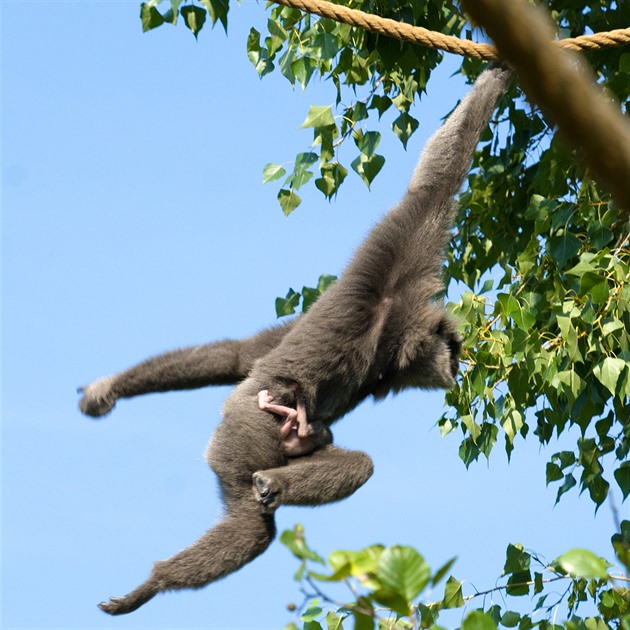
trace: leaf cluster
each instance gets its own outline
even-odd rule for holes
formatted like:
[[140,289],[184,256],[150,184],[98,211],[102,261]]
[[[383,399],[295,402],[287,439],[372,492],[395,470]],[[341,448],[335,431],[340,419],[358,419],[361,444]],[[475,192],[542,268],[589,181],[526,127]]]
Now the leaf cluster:
[[[455,557],[433,573],[421,554],[411,547],[374,545],[358,551],[335,551],[325,560],[307,545],[302,526],[283,532],[281,541],[301,563],[294,577],[301,585],[304,600],[300,606],[289,604],[289,610],[297,610],[303,630],[340,629],[350,622],[356,630],[413,629],[441,630],[440,615],[445,610],[462,609],[461,630],[495,630],[502,628],[553,630],[628,630],[630,626],[630,596],[627,577],[611,572],[611,563],[587,550],[573,548],[549,563],[519,545],[508,545],[502,575],[492,589],[464,594],[469,587],[450,573],[455,561]],[[628,570],[628,552],[630,548],[630,521],[624,521],[612,540],[617,560]],[[531,613],[527,614],[512,610],[509,598],[529,596],[534,603]],[[326,593],[335,582],[343,584],[349,589],[351,601],[337,601]],[[447,576],[441,600],[428,600]],[[496,604],[492,594],[504,592],[504,608]],[[588,607],[597,614],[580,617],[581,608]],[[300,627],[293,622],[285,630]],[[472,608],[479,599],[482,605],[478,608]],[[567,612],[558,616],[561,607]]]
[[[488,133],[475,157],[467,189],[460,198],[461,211],[448,256],[448,276],[463,286],[462,296],[452,310],[460,318],[464,335],[463,376],[457,387],[446,395],[452,409],[438,422],[443,435],[459,427],[464,435],[459,455],[467,466],[482,454],[487,457],[502,434],[509,457],[519,436],[526,437],[531,430],[543,446],[573,427],[578,432],[574,450],[554,453],[546,467],[546,483],[559,483],[557,499],[574,487],[587,492],[597,508],[604,502],[613,482],[624,499],[630,494],[630,365],[630,255],[627,220],[585,171],[578,156],[561,144],[541,117],[515,98],[502,101],[492,133]],[[626,112],[630,101],[630,75],[627,54],[618,49],[591,54],[592,65],[608,89],[609,98],[617,100]],[[571,36],[584,28],[582,10],[587,10],[584,2],[551,3],[556,18]],[[595,30],[617,28],[619,16],[599,2],[594,8]]]
[[336,281],[336,276],[324,274],[319,277],[318,282],[316,287],[310,287],[304,286],[301,292],[297,292],[292,289],[290,289],[284,298],[280,297],[276,298],[275,303],[276,313],[278,317],[295,314],[297,308],[301,305],[301,312],[305,313],[326,289]]
[[[297,190],[314,176],[315,186],[329,199],[335,195],[348,174],[348,168],[343,163],[339,149],[351,139],[355,156],[350,162],[350,167],[369,187],[384,165],[386,157],[376,152],[382,133],[372,128],[387,111],[391,129],[405,147],[420,123],[410,112],[414,104],[425,90],[430,73],[443,57],[438,51],[375,35],[335,21],[310,15],[287,7],[273,7],[268,22],[266,36],[252,27],[248,39],[248,56],[261,77],[277,69],[293,86],[300,85],[304,90],[314,77],[333,82],[335,92],[335,105],[315,105],[310,108],[302,127],[314,130],[310,153],[298,155],[289,174],[282,165],[269,164],[265,167],[264,182],[284,178],[278,196],[279,203],[287,215],[301,203]],[[444,33],[461,34],[465,22],[452,3],[430,0],[402,3],[385,0],[372,0],[365,2],[350,0],[345,6],[415,25],[431,22],[432,26]],[[309,155],[309,164],[304,163],[304,155]]]
[[157,7],[163,0],[150,0],[141,3],[140,19],[142,24],[143,32],[155,29],[165,24],[176,25],[180,15],[186,26],[196,38],[204,26],[209,15],[213,26],[219,21],[227,33],[227,19],[229,7],[229,0],[200,0],[201,7],[189,2],[181,6],[184,0],[169,0],[169,7],[162,13]]
[[[350,141],[353,154],[349,166],[369,187],[384,165],[386,157],[376,152],[382,133],[373,128],[387,112],[390,128],[404,146],[420,124],[411,113],[412,107],[424,92],[431,72],[442,59],[442,52],[370,33],[354,27],[287,7],[270,5],[266,34],[251,27],[247,41],[247,55],[260,77],[277,70],[293,85],[304,89],[315,78],[332,82],[335,94],[334,105],[315,105],[310,108],[302,127],[312,129],[312,145],[309,151],[297,155],[288,174],[284,165],[270,163],[264,169],[263,182],[283,180],[277,199],[286,215],[300,204],[299,189],[314,177],[314,185],[329,199],[335,196],[348,173],[348,162],[341,159],[340,147]],[[391,0],[347,0],[344,6],[414,25],[423,25],[446,34],[463,35],[466,22],[453,1],[417,0],[402,3]],[[196,38],[209,14],[213,24],[220,21],[227,30],[228,0],[201,0],[201,6],[188,4],[180,9],[181,0],[171,0],[171,7],[163,15],[155,6],[163,0],[150,0],[141,4],[141,18],[144,31],[175,21],[179,12]]]

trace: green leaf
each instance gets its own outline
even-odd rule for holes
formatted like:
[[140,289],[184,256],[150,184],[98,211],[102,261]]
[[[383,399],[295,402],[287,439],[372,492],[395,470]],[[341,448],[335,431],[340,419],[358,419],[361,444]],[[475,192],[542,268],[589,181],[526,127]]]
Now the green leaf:
[[406,616],[410,614],[409,603],[397,592],[387,589],[377,589],[372,593],[371,597],[374,601],[391,610],[397,613],[401,616]]
[[558,465],[554,463],[550,462],[546,464],[546,484],[549,485],[549,483],[562,479],[564,475],[563,475],[562,471]]
[[490,616],[480,610],[475,610],[468,614],[462,623],[461,630],[496,630],[497,626]]
[[559,489],[557,494],[555,503],[557,504],[563,494],[564,494],[576,485],[576,481],[574,477],[571,473],[565,474],[564,482]]
[[630,493],[630,462],[626,462],[621,463],[618,469],[614,470],[614,477],[622,492],[623,500],[625,500]]
[[317,288],[320,293],[322,293],[326,290],[337,280],[337,276],[328,274],[322,274],[319,278]]
[[574,257],[579,251],[581,244],[577,237],[569,232],[565,231],[562,235],[552,237],[549,241],[548,249],[551,256],[558,264],[560,268],[564,267],[568,261]]
[[219,20],[227,34],[227,17],[229,9],[229,4],[228,0],[200,0],[210,16],[213,26]]
[[274,65],[270,59],[267,50],[261,48],[260,43],[260,34],[255,28],[251,28],[247,40],[247,55],[250,61],[254,66],[259,76],[261,77],[273,70]]
[[267,24],[269,35],[265,40],[265,42],[269,55],[273,57],[282,47],[284,43],[289,37],[288,33],[281,23],[274,19],[268,19]]
[[560,391],[564,392],[570,402],[574,403],[581,392],[585,389],[586,385],[573,369],[558,372],[557,376],[558,380],[563,386]]
[[584,252],[580,257],[580,262],[573,267],[566,271],[567,274],[574,275],[580,277],[587,273],[594,272],[597,270],[591,263],[594,259],[594,255],[590,252]]
[[595,376],[610,392],[614,396],[615,394],[617,383],[622,372],[626,365],[626,362],[622,359],[610,357],[606,357],[602,362],[593,367],[593,373]]
[[519,613],[512,611],[508,611],[501,617],[501,625],[509,628],[514,627],[518,625],[521,619],[521,615]]
[[406,150],[408,140],[417,129],[419,125],[418,121],[406,112],[402,112],[392,124],[392,129],[403,145]]
[[318,58],[328,60],[333,58],[339,51],[341,44],[340,38],[330,32],[323,32],[314,37],[312,45],[314,51]]
[[492,449],[497,440],[499,431],[498,427],[494,424],[485,422],[481,426],[481,434],[478,440],[478,448],[488,460]]
[[300,618],[302,621],[309,622],[316,621],[317,617],[318,617],[322,614],[323,610],[321,607],[315,604],[311,604],[304,613],[301,614]]
[[281,189],[277,196],[278,200],[285,215],[287,216],[297,208],[300,204],[302,200],[295,192],[293,189],[288,190],[286,189]]
[[331,106],[322,106],[312,105],[306,118],[300,127],[305,128],[313,127],[314,128],[334,126],[335,124]]
[[391,107],[392,103],[391,99],[387,96],[383,96],[374,94],[370,103],[369,109],[375,109],[378,111],[379,119],[385,111]]
[[[375,573],[381,556],[385,549],[382,545],[372,545],[359,551],[337,551],[330,554],[328,559],[331,566],[336,569],[343,567],[348,567],[349,574],[359,578],[364,583],[367,581],[365,576]],[[372,587],[380,586],[380,582]]]
[[357,606],[353,609],[354,623],[354,630],[374,630],[375,624],[375,617],[372,603],[365,597],[359,597],[357,600]]
[[315,180],[315,185],[329,200],[333,195],[337,193],[339,187],[346,178],[348,171],[339,162],[328,162],[320,167],[321,177]]
[[472,462],[476,461],[481,453],[480,447],[475,444],[471,438],[465,438],[460,445],[459,452],[459,456],[467,468],[469,467]]
[[585,478],[582,482],[583,486],[588,489],[590,498],[596,505],[597,509],[602,505],[608,495],[609,487],[609,483],[599,474]]
[[286,175],[286,171],[283,166],[278,164],[268,163],[263,170],[263,184],[278,180],[279,179]]
[[311,560],[321,564],[325,564],[324,560],[314,551],[308,547],[305,540],[304,531],[301,525],[296,525],[294,529],[283,531],[279,539],[281,543],[289,549],[293,555],[302,560]]
[[310,57],[302,56],[293,62],[291,68],[293,74],[304,90],[317,67],[316,61]]
[[176,25],[179,12],[179,8],[183,0],[170,0],[171,7],[167,10],[163,16],[165,22],[167,22],[173,25]]
[[557,316],[557,322],[562,334],[563,340],[567,348],[569,358],[573,361],[580,356],[578,341],[578,335],[575,327],[572,322],[571,318],[566,316]]
[[326,613],[326,620],[327,630],[343,630],[343,621],[344,617],[335,613],[331,610]]
[[324,163],[329,162],[334,156],[335,152],[334,141],[339,135],[339,131],[335,125],[324,127],[319,127],[314,130],[314,136],[313,145],[321,145],[320,154],[321,162]]
[[462,591],[463,583],[457,580],[452,576],[450,576],[447,581],[445,587],[445,591],[443,601],[443,608],[446,609],[463,607],[464,603],[464,600]]
[[576,548],[569,551],[557,558],[556,561],[565,572],[574,577],[608,579],[608,568],[609,564],[602,558],[598,557],[588,550]]
[[474,420],[473,416],[469,414],[461,416],[461,422],[466,428],[470,434],[470,439],[477,445],[477,441],[481,434],[481,428]]
[[381,139],[381,134],[375,131],[363,132],[361,129],[352,134],[355,143],[359,149],[365,156],[369,158],[374,155],[375,151],[379,144]]
[[506,551],[506,560],[503,571],[505,575],[523,571],[530,569],[531,556],[524,548],[521,544],[509,544]]
[[520,412],[514,409],[510,409],[505,415],[502,422],[502,426],[510,443],[512,443],[516,435],[521,429],[524,423],[523,416]]
[[207,16],[206,9],[192,5],[187,5],[179,9],[186,25],[191,31],[197,39],[198,34],[203,27]]
[[509,596],[524,596],[529,594],[531,578],[531,572],[528,570],[513,573],[508,580],[506,591]]
[[452,567],[456,560],[456,556],[450,559],[450,560],[437,570],[431,580],[431,585],[434,586],[441,581],[441,580]]
[[359,175],[369,188],[373,180],[383,167],[385,159],[382,155],[375,154],[370,157],[360,154],[351,164],[354,171]]
[[401,595],[407,602],[411,602],[422,590],[430,580],[430,568],[424,559],[414,548],[407,546],[395,546],[385,549],[380,557],[377,569],[377,577],[385,587]]
[[160,13],[154,5],[144,2],[141,5],[140,19],[141,18],[143,33],[162,25],[165,21],[164,17]]
[[280,317],[293,314],[295,313],[295,308],[298,306],[300,298],[300,294],[290,289],[285,298],[278,297],[275,301],[275,308],[277,316]]
[[301,170],[310,166],[317,162],[318,158],[317,154],[313,152],[304,152],[297,154],[295,162],[296,170]]

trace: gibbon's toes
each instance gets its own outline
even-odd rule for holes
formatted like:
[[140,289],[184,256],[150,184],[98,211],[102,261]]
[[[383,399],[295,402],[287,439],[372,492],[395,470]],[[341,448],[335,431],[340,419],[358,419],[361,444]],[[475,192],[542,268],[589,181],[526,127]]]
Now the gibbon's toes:
[[111,392],[110,386],[113,379],[110,376],[95,382],[85,387],[78,387],[77,392],[83,395],[79,402],[79,409],[84,414],[93,417],[100,417],[105,415],[111,411],[115,405],[116,397]]
[[257,472],[253,474],[253,489],[255,497],[259,504],[262,512],[266,514],[275,511],[279,505],[280,501],[280,492],[279,488],[274,487],[274,483],[270,478],[263,475],[262,473]]
[[101,602],[98,606],[101,610],[111,615],[117,615],[126,614],[134,611],[148,600],[145,598],[133,598],[129,596],[123,597],[113,597],[107,602]]
[[98,606],[101,610],[109,614],[114,615],[123,614],[130,611],[125,610],[124,603],[124,598],[110,598],[109,602],[101,602]]
[[101,417],[109,413],[115,405],[106,400],[90,398],[88,395],[84,395],[79,402],[79,410],[85,415],[95,418]]

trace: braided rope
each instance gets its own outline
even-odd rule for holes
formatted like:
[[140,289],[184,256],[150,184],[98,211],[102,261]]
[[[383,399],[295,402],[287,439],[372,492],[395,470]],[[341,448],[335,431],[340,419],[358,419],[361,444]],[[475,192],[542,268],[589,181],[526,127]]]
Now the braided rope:
[[[356,10],[324,0],[272,0],[278,4],[297,9],[348,24],[371,32],[465,56],[488,60],[498,59],[496,46],[478,43],[443,34],[420,27]],[[589,50],[626,45],[630,44],[630,28],[553,41],[555,45],[573,50]]]

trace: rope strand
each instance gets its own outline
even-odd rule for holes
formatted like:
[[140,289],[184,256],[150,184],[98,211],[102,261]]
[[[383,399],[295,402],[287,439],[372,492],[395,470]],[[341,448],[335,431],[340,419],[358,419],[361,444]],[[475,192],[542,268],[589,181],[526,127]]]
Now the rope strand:
[[[494,60],[498,58],[496,46],[488,44],[478,43],[443,34],[417,26],[378,16],[323,0],[272,0],[276,3],[357,27],[364,30],[420,45],[430,47],[465,56],[478,58],[484,60]],[[555,45],[573,50],[592,50],[610,47],[630,45],[630,27],[606,32],[553,41]]]

